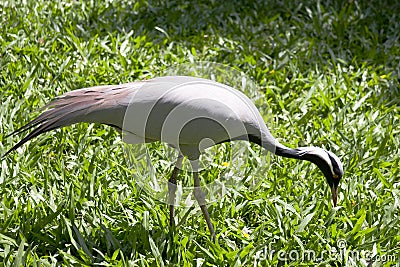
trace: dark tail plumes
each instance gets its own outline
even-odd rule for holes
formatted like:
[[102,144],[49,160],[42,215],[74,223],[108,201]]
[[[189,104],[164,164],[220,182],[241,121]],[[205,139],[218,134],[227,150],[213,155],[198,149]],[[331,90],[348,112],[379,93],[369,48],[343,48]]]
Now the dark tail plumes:
[[37,117],[12,133],[7,136],[17,135],[34,128],[31,132],[3,155],[4,157],[21,146],[28,141],[41,134],[49,131],[76,123],[83,122],[90,122],[108,124],[120,129],[122,128],[125,111],[131,98],[133,83],[109,86],[100,86],[76,90],[66,93],[55,99],[40,109],[44,111]]

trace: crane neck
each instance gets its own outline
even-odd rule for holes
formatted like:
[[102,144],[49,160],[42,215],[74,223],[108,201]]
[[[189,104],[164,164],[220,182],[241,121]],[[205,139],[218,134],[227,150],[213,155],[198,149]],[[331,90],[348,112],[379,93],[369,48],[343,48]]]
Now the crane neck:
[[291,158],[303,160],[305,156],[307,153],[307,148],[295,148],[295,149],[287,147],[277,142],[275,152],[276,155],[288,158]]
[[288,158],[292,158],[301,160],[305,160],[313,163],[318,166],[318,167],[324,174],[326,178],[332,173],[331,167],[328,163],[323,157],[324,150],[320,148],[316,147],[300,147],[292,149],[280,144],[279,143],[276,147],[275,153],[276,155]]
[[289,148],[279,143],[277,143],[275,153],[276,155],[288,158],[290,158],[302,160],[306,160],[315,164],[319,166],[321,166],[323,161],[319,155],[318,155],[323,149],[316,147],[307,147]]
[[317,150],[323,150],[316,147],[306,147],[290,148],[280,143],[268,133],[268,134],[264,135],[261,137],[254,135],[249,135],[248,137],[250,142],[256,143],[268,151],[276,155],[288,158],[292,158],[301,160],[305,160],[309,161],[318,165],[320,164],[320,157],[317,156],[315,152]]

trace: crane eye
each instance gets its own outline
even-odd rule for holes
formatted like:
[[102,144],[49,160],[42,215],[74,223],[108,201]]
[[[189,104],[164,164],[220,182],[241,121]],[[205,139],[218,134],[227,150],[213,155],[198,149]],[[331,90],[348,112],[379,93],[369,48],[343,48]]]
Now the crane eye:
[[340,178],[339,177],[337,174],[333,174],[333,178],[336,179]]

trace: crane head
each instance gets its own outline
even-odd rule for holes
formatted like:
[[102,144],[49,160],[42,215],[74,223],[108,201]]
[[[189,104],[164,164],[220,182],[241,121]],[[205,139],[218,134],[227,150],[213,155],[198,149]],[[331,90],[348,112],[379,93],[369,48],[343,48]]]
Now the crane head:
[[295,149],[290,149],[278,147],[278,153],[281,155],[290,157],[309,161],[317,165],[320,170],[322,171],[331,190],[333,203],[336,208],[337,203],[338,189],[340,181],[343,176],[343,165],[339,158],[333,153],[324,149],[317,147],[302,147]]
[[339,158],[333,153],[329,151],[326,150],[324,151],[328,154],[329,160],[327,163],[329,167],[329,174],[328,172],[324,173],[327,181],[331,189],[334,206],[338,205],[337,204],[338,187],[341,179],[342,178],[344,173],[343,170],[343,165]]
[[324,149],[319,148],[314,147],[307,148],[303,158],[316,164],[323,173],[329,186],[331,190],[333,203],[336,208],[337,203],[338,189],[340,181],[344,174],[343,169],[343,165],[339,158],[333,153]]

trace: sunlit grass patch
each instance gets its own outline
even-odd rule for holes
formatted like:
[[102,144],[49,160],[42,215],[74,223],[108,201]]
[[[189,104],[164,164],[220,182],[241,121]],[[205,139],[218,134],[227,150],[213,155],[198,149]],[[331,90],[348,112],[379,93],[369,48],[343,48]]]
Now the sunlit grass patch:
[[[202,61],[219,62],[243,70],[258,84],[272,115],[267,117],[268,126],[279,141],[288,146],[320,146],[337,153],[344,163],[345,173],[339,195],[339,207],[333,209],[328,188],[321,172],[313,164],[275,157],[271,157],[270,167],[258,172],[262,154],[257,146],[248,146],[252,155],[242,167],[231,164],[228,157],[218,157],[211,169],[202,171],[202,179],[218,180],[221,173],[237,168],[244,171],[243,181],[256,174],[261,182],[253,187],[227,188],[225,196],[208,207],[217,232],[217,243],[212,243],[198,205],[177,208],[177,231],[172,234],[170,230],[167,205],[136,185],[133,170],[129,167],[119,133],[107,126],[83,124],[71,126],[36,138],[2,160],[0,167],[0,259],[5,266],[69,265],[150,266],[313,266],[317,265],[350,266],[393,266],[400,260],[399,237],[399,157],[400,153],[399,118],[399,4],[377,2],[307,3],[302,1],[198,3],[175,1],[119,1],[4,1],[0,3],[0,93],[2,104],[0,110],[0,155],[17,142],[19,138],[6,136],[36,115],[35,111],[57,95],[74,89],[102,84],[115,84],[153,77],[175,64]],[[155,153],[159,153],[157,175],[168,176],[173,162],[162,161],[162,150],[155,145]],[[184,172],[181,180],[191,182],[189,174]]]

